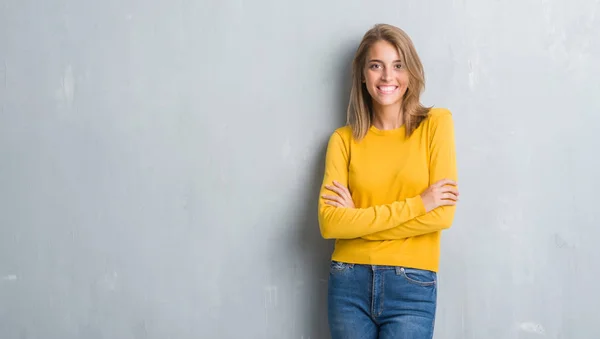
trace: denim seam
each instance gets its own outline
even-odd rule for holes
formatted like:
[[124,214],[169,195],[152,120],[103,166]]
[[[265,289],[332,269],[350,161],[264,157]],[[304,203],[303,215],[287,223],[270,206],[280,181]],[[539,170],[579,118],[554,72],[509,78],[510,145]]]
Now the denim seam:
[[427,287],[436,285],[436,281],[435,280],[430,282],[423,282],[409,278],[405,271],[401,269],[401,272],[404,277],[408,282],[421,286]]
[[376,270],[372,269],[372,273],[371,292],[371,317],[374,321],[375,320],[376,314],[375,310],[376,294],[376,284],[375,286],[376,280]]
[[435,327],[436,314],[437,308],[437,281],[436,279],[434,286],[433,284],[434,292],[433,290],[434,296],[434,307],[431,325],[431,335],[430,339],[433,339],[434,335]]
[[377,315],[377,317],[379,317],[383,314],[384,302],[384,296],[385,298],[384,290],[385,292],[384,285],[384,280],[385,274],[382,273],[380,276],[380,290],[379,295],[380,293],[379,307],[379,311]]
[[354,264],[348,263],[339,262],[335,261],[332,261],[332,263],[330,267],[330,271],[335,272],[344,272],[354,267]]

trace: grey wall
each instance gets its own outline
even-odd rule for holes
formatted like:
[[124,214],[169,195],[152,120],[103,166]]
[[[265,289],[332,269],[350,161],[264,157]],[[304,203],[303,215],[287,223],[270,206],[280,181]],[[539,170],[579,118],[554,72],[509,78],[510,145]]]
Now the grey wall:
[[4,339],[135,338],[327,338],[326,291],[331,243],[319,237],[315,206],[327,138],[333,129],[344,123],[348,91],[349,62],[361,36],[373,23],[386,22],[401,26],[412,36],[427,70],[426,104],[451,108],[455,116],[462,200],[452,229],[444,233],[436,339],[574,338],[600,338],[597,322],[599,262],[598,239],[598,150],[600,50],[600,1],[388,1],[366,2],[330,1],[146,1],[2,0],[0,9],[0,337]]

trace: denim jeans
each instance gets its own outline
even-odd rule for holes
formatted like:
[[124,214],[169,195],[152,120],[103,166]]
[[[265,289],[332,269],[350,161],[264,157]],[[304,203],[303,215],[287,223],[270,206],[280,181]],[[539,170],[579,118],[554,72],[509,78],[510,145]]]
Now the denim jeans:
[[328,316],[330,332],[333,339],[388,339],[392,338],[411,339],[431,339],[433,335],[435,318],[437,293],[437,273],[430,271],[404,267],[351,264],[332,261],[330,269],[328,292]]

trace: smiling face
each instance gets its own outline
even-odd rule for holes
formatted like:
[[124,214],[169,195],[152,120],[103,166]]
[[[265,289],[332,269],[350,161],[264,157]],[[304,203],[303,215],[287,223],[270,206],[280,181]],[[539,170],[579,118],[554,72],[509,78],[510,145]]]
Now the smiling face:
[[350,97],[347,112],[347,122],[352,128],[354,138],[359,141],[366,136],[372,126],[379,128],[389,129],[405,125],[406,136],[410,136],[428,114],[429,108],[423,106],[419,100],[425,84],[423,66],[411,38],[400,28],[387,24],[376,24],[363,35],[352,60],[352,71]]
[[409,85],[409,75],[396,47],[390,43],[384,40],[379,40],[373,44],[370,48],[365,61],[364,77],[364,81],[366,88],[372,99],[373,106],[376,110],[380,110],[385,107],[396,106],[400,109],[402,103],[402,99]]

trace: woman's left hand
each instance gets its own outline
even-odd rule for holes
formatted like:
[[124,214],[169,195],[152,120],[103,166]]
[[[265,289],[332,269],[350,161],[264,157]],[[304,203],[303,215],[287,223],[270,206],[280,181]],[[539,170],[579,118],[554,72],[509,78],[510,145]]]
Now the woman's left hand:
[[338,207],[353,208],[355,207],[350,193],[348,189],[337,181],[333,181],[333,185],[325,185],[325,189],[326,188],[338,194],[336,195],[322,195],[323,198],[326,199],[325,203],[334,206]]

